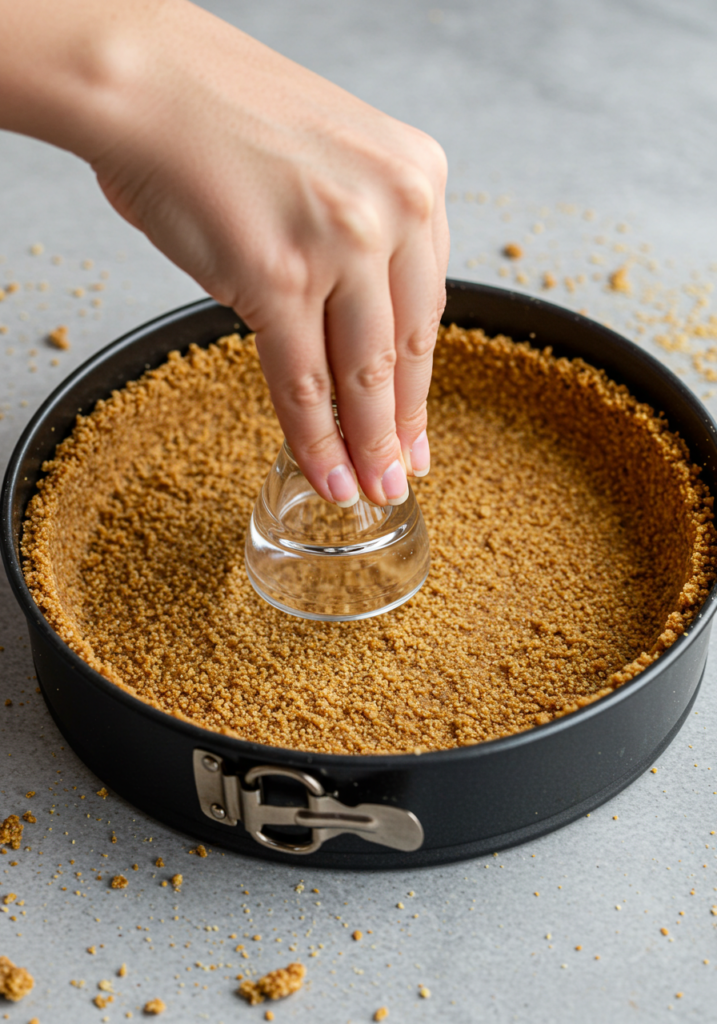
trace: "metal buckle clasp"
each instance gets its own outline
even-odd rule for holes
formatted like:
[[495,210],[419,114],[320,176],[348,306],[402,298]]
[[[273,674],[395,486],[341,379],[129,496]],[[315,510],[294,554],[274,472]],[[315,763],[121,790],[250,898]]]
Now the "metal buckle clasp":
[[[203,750],[194,750],[194,770],[197,792],[203,812],[217,822],[235,826],[240,820],[255,841],[269,848],[297,855],[313,853],[327,840],[344,833],[356,834],[370,842],[405,851],[416,850],[423,844],[424,834],[421,824],[412,812],[383,804],[363,804],[352,808],[326,793],[320,782],[310,774],[296,769],[276,766],[257,766],[246,773],[242,784],[237,776],[224,775],[222,758]],[[306,788],[307,806],[279,806],[265,803],[261,779],[271,776],[281,776],[300,783]],[[311,829],[311,839],[303,844],[275,839],[265,833],[264,827],[271,826],[299,826]]]

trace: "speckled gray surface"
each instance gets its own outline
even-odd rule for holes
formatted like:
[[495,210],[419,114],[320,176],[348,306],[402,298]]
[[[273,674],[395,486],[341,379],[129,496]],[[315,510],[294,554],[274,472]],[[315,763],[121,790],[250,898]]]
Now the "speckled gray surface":
[[[21,1004],[0,1004],[0,1018],[19,1024],[123,1020],[155,995],[167,1002],[166,1021],[257,1021],[264,1015],[236,998],[236,973],[273,969],[296,957],[308,965],[308,983],[301,993],[272,1007],[277,1020],[324,1024],[369,1021],[379,1005],[390,1008],[390,1021],[529,1022],[711,1021],[717,987],[717,858],[716,662],[713,652],[693,715],[651,772],[607,805],[556,834],[487,859],[414,872],[359,875],[276,866],[213,851],[205,860],[189,854],[192,842],[146,818],[114,795],[96,796],[101,785],[66,747],[37,694],[23,620],[3,579],[0,603],[0,816],[33,810],[20,852],[0,857],[0,898],[13,891],[19,898],[0,913],[0,952],[31,969],[37,983]],[[421,2],[271,0],[261,5],[226,0],[207,5],[270,44],[438,137],[450,156],[454,275],[540,292],[545,271],[557,281],[548,297],[611,323],[661,356],[717,410],[710,379],[717,321],[710,322],[710,286],[717,277],[717,221],[713,185],[717,161],[715,48],[717,12],[711,0],[455,2],[440,9]],[[32,410],[67,372],[112,338],[152,316],[198,297],[200,290],[108,209],[85,166],[36,142],[0,134],[0,286],[17,280],[21,289],[0,303],[0,437],[4,462]],[[60,353],[46,346],[46,333],[62,322],[69,326],[72,348]],[[609,273],[627,264],[632,294],[615,293],[605,286]],[[92,1004],[101,980],[111,980],[115,998],[102,1010]],[[500,256],[506,241],[518,241],[526,251],[517,267]],[[160,883],[178,871],[185,877],[180,894]],[[120,872],[130,880],[125,890],[110,890],[109,879]]]

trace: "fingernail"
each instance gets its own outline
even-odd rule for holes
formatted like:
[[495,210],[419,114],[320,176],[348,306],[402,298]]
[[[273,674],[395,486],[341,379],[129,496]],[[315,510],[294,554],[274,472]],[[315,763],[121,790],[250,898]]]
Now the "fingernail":
[[430,449],[426,431],[424,430],[416,440],[410,450],[410,456],[413,473],[416,477],[423,477],[428,474],[430,467]]
[[333,499],[338,507],[345,508],[352,507],[359,499],[359,494],[354,476],[349,468],[345,465],[336,466],[328,475],[327,483]]
[[382,486],[389,505],[399,505],[406,501],[408,497],[409,491],[407,479],[405,471],[399,460],[395,460],[388,468],[383,475],[382,480]]

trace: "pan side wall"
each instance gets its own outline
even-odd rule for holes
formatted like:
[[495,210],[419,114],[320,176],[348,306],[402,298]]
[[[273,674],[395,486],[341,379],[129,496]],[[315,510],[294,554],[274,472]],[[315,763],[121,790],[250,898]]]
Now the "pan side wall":
[[[575,819],[623,788],[650,765],[689,710],[704,670],[710,627],[680,650],[680,655],[647,685],[635,687],[611,707],[593,707],[562,720],[560,729],[545,727],[509,740],[462,749],[451,756],[407,755],[384,759],[365,758],[365,766],[335,755],[319,757],[285,751],[244,751],[247,745],[215,733],[180,730],[170,716],[143,713],[129,697],[116,698],[58,656],[35,629],[31,630],[33,653],[44,696],[57,723],[70,745],[107,786],[150,815],[198,839],[250,855],[268,855],[239,827],[216,825],[199,810],[192,769],[192,752],[198,745],[223,757],[229,770],[243,774],[257,764],[288,763],[317,775],[326,789],[348,805],[385,802],[414,812],[427,835],[422,848],[414,854],[397,853],[346,835],[329,841],[318,853],[299,859],[318,866],[386,868],[447,862],[521,842]],[[288,863],[298,858],[280,855]]]

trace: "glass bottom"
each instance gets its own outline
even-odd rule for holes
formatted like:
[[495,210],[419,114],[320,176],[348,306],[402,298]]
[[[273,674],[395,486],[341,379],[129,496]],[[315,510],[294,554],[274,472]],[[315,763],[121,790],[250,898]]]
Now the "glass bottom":
[[366,619],[387,613],[396,609],[408,601],[421,589],[428,575],[428,569],[415,587],[386,606],[351,614],[321,614],[290,607],[278,601],[262,590],[252,574],[247,563],[246,568],[249,581],[256,592],[261,598],[273,607],[287,614],[297,617],[315,621],[337,622],[342,621],[354,621]]

